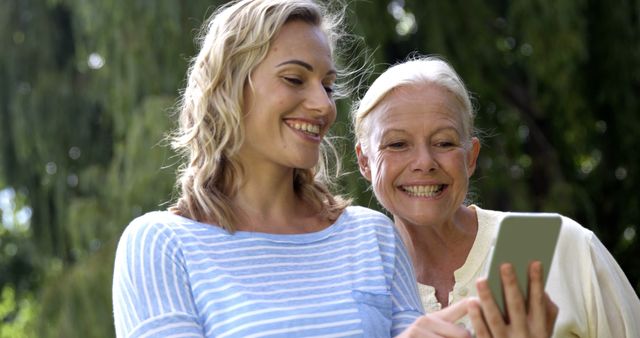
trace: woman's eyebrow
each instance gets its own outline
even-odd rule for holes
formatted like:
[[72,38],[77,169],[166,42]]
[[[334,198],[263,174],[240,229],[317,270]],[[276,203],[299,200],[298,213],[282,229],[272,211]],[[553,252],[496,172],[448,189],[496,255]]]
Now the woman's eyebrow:
[[281,63],[276,66],[277,67],[279,67],[290,64],[293,64],[301,66],[309,71],[313,71],[313,67],[308,63],[300,60],[294,59],[292,60],[288,60]]
[[[315,71],[314,70],[313,66],[310,64],[301,60],[295,59],[291,59],[293,60],[288,60],[283,62],[276,65],[276,67],[280,67],[286,65],[293,64],[298,65],[302,67],[311,72]],[[332,74],[337,74],[336,70],[332,69],[327,72],[327,75]]]

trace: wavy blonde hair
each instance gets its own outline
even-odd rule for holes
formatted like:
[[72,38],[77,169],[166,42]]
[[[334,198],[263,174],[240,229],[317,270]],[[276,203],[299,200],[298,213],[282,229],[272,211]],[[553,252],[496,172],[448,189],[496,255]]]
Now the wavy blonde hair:
[[[189,68],[187,84],[179,104],[179,126],[172,136],[172,146],[189,160],[180,169],[177,184],[180,194],[176,203],[168,209],[173,212],[198,221],[216,224],[230,232],[237,230],[238,211],[232,207],[230,197],[236,193],[243,178],[243,169],[236,156],[244,140],[243,115],[245,86],[252,72],[265,57],[273,40],[284,24],[291,21],[298,20],[320,27],[328,38],[333,59],[338,41],[342,35],[340,28],[343,15],[330,13],[328,8],[312,0],[242,0],[231,2],[217,9],[203,27],[198,38],[200,49]],[[294,190],[298,196],[318,210],[321,216],[334,221],[350,201],[330,192],[331,177],[328,173],[328,162],[327,149],[332,150],[338,167],[339,158],[330,142],[325,139],[321,148],[321,159],[314,169],[294,169]]]

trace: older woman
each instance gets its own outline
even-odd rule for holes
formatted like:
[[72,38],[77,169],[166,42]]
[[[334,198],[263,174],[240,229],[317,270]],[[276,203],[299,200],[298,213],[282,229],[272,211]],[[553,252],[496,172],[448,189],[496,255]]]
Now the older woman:
[[[427,311],[434,311],[476,294],[475,282],[484,273],[499,222],[507,213],[482,209],[475,205],[464,205],[470,178],[474,172],[481,142],[474,136],[474,113],[466,87],[451,66],[441,59],[428,57],[416,59],[391,67],[376,80],[354,110],[353,115],[357,143],[356,150],[361,174],[373,184],[373,190],[380,203],[394,215],[395,224],[403,234],[413,260],[422,301]],[[554,337],[640,337],[640,301],[619,266],[594,234],[569,218],[564,218],[553,264],[550,268],[546,291],[559,307],[559,315],[553,333]],[[553,307],[539,295],[519,309],[530,312],[511,325],[498,326],[499,334],[515,329],[514,324],[544,337],[553,325],[540,317],[552,317]],[[491,298],[485,282],[478,282],[477,294],[483,299]],[[539,278],[541,266],[534,263],[529,271],[530,278]],[[472,321],[482,320],[476,307],[470,312]]]

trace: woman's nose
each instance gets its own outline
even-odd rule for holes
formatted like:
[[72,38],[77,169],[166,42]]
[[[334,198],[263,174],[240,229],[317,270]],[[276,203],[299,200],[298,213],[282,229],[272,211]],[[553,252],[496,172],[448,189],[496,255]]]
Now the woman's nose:
[[332,113],[335,109],[334,102],[330,94],[327,90],[323,84],[317,84],[319,85],[314,85],[305,101],[308,109],[321,113],[322,115],[326,115]]
[[413,160],[411,164],[411,170],[414,171],[432,172],[438,169],[438,164],[431,149],[426,145],[424,146],[416,147]]

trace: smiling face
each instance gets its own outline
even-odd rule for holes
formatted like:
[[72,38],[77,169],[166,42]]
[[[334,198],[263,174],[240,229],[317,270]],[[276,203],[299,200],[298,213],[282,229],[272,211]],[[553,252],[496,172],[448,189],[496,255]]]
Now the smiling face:
[[468,190],[469,178],[473,173],[480,147],[477,138],[473,138],[463,132],[462,117],[462,106],[453,94],[445,88],[432,84],[420,84],[397,88],[389,93],[368,115],[370,131],[364,147],[358,145],[356,150],[361,173],[372,183],[374,192],[381,204],[395,216],[396,220],[408,225],[436,225],[446,223],[453,219],[454,214],[462,205]]
[[245,139],[240,151],[239,157],[242,164],[249,167],[257,165],[269,164],[289,168],[311,168],[316,165],[319,159],[319,149],[321,141],[336,118],[336,106],[331,94],[336,75],[327,38],[319,27],[300,21],[293,21],[285,24],[271,43],[270,48],[265,58],[252,73],[249,84],[245,85],[245,115],[244,119]]

